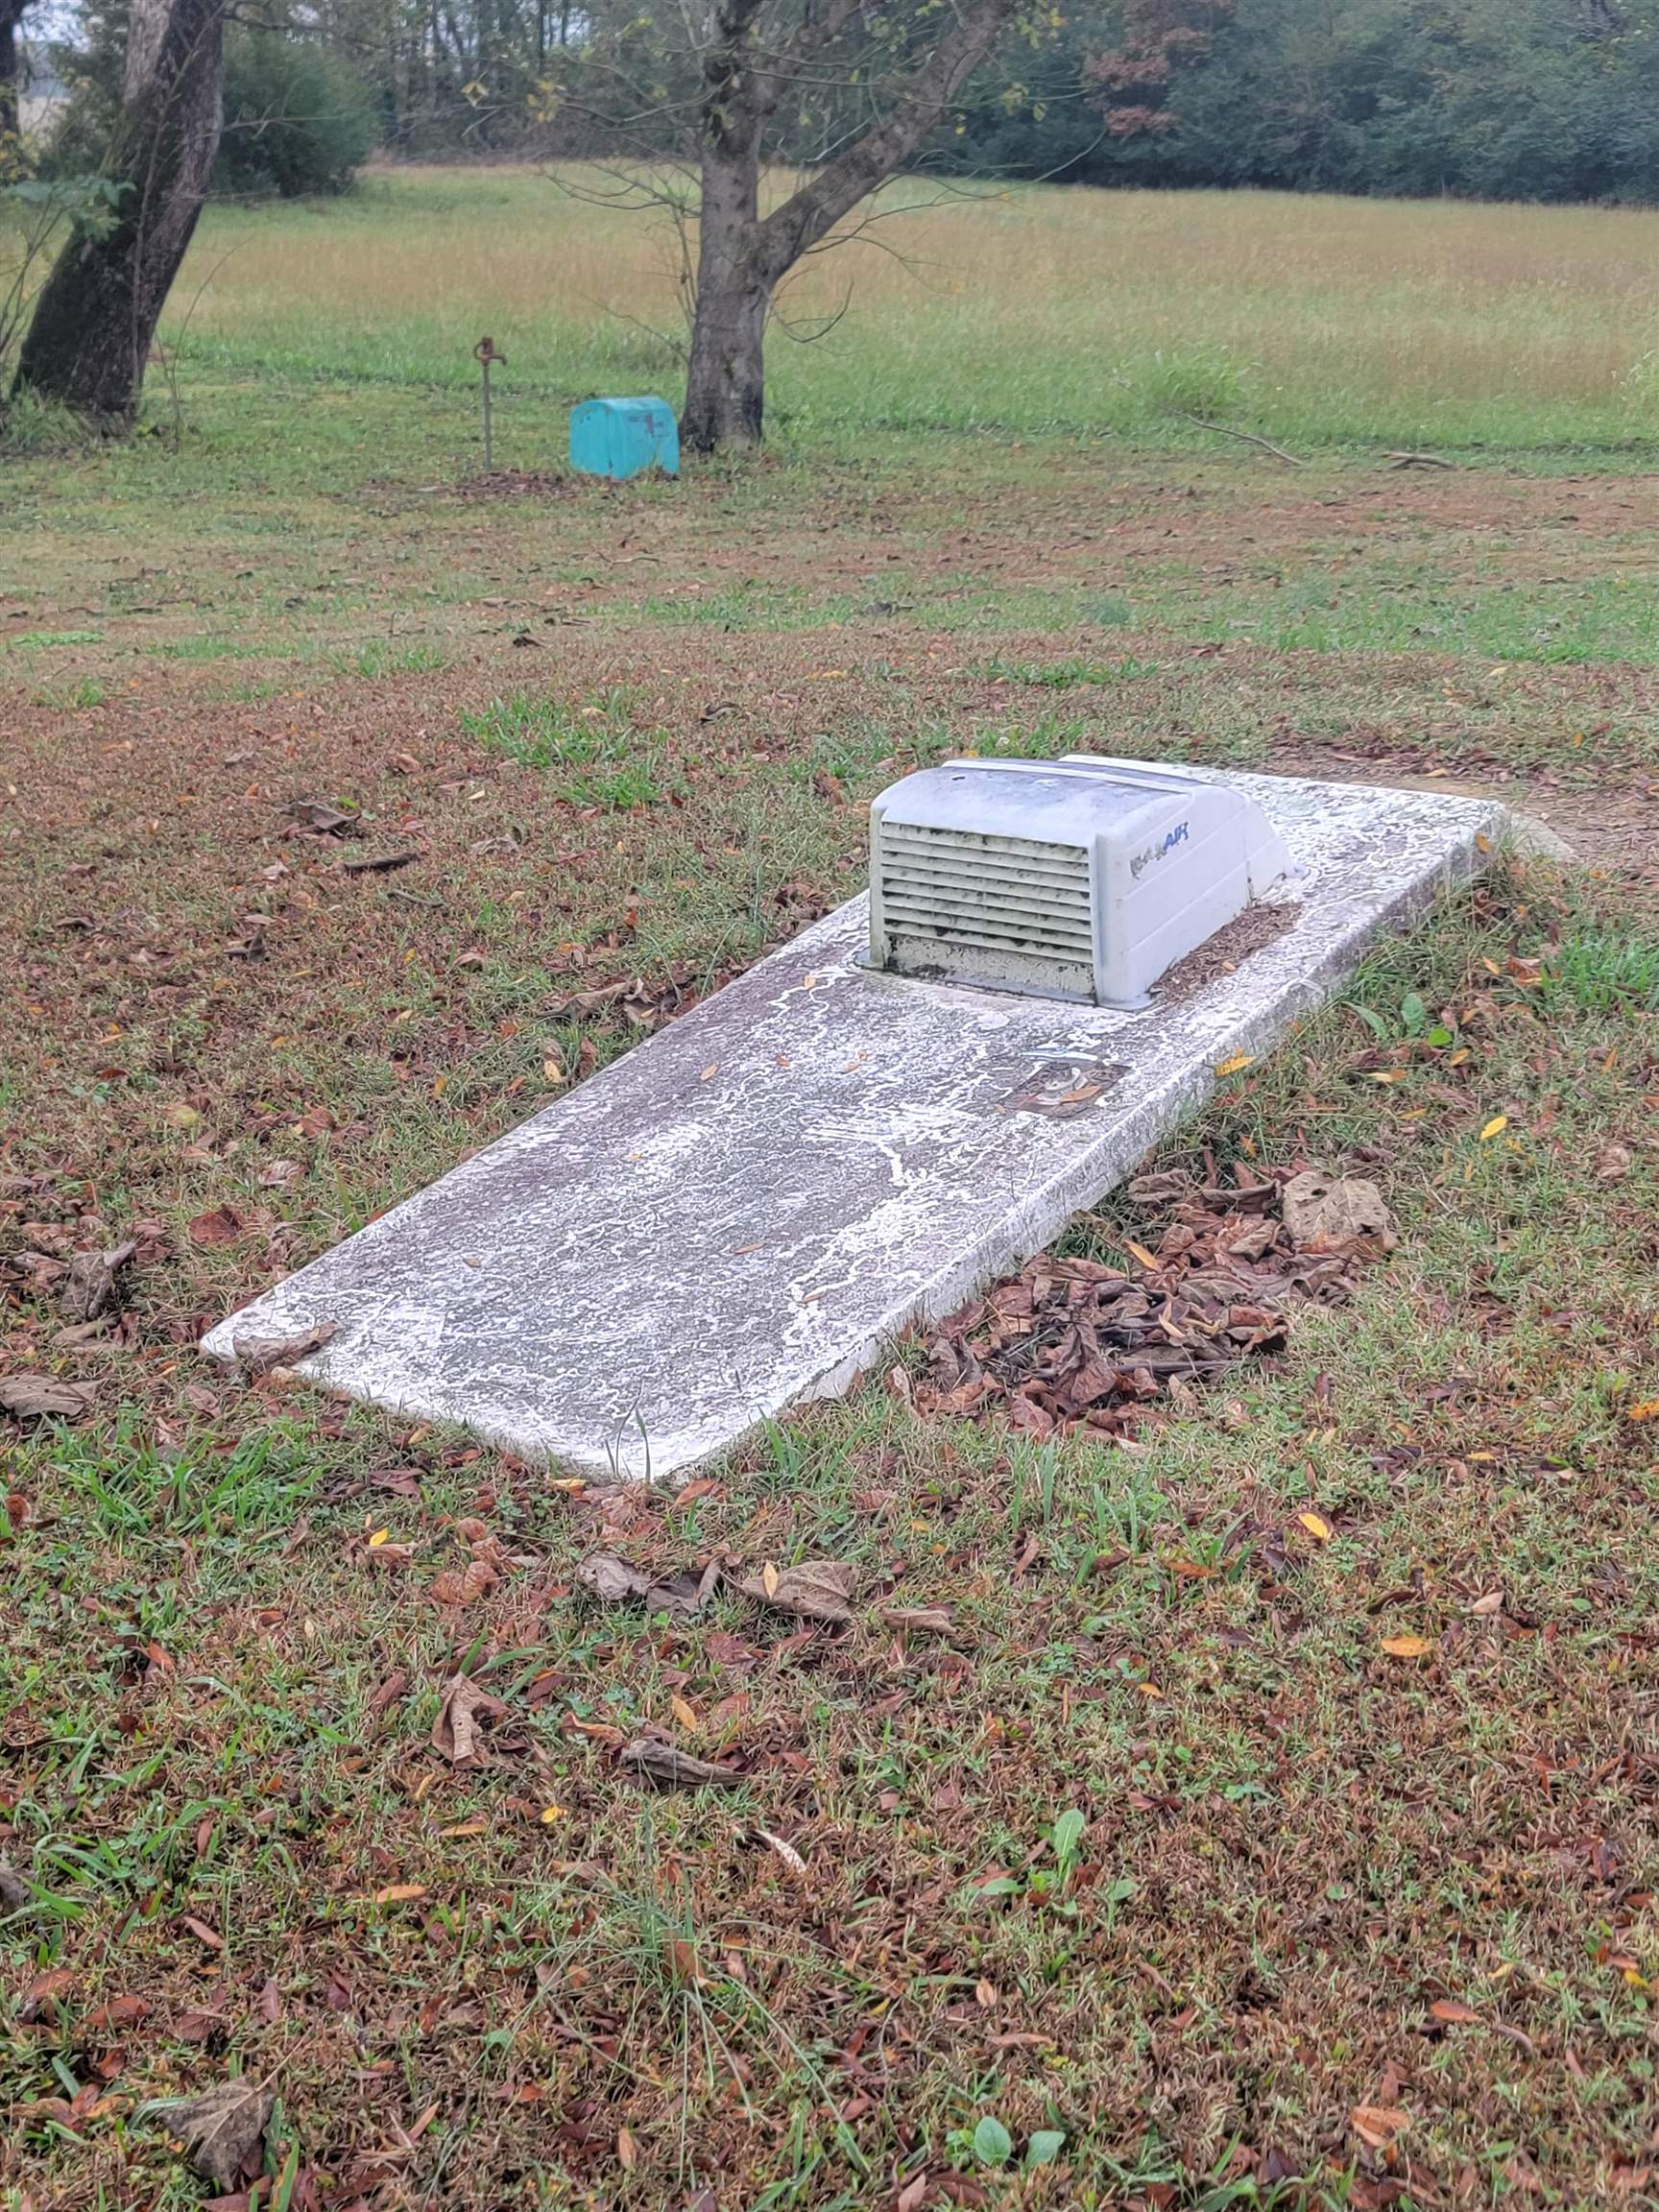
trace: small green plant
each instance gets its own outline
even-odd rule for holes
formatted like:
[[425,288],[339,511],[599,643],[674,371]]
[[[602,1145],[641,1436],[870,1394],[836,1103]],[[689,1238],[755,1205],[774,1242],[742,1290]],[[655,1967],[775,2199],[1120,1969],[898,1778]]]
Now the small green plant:
[[983,2166],[995,2169],[1006,2165],[1013,2152],[1012,2137],[1004,2124],[994,2116],[987,2114],[980,2119],[974,2129],[972,2141],[975,2159]]
[[104,685],[93,678],[85,678],[72,685],[47,686],[36,694],[37,703],[55,711],[65,712],[88,709],[103,705],[108,695]]
[[[1073,1916],[1077,1908],[1069,1895],[1078,1862],[1078,1852],[1088,1825],[1086,1814],[1073,1806],[1058,1815],[1042,1839],[1051,1855],[1052,1863],[1034,1863],[1023,1872],[998,1875],[977,1886],[973,1894],[980,1901],[1022,1897],[1032,1903]],[[1109,1903],[1120,1902],[1134,1893],[1134,1883],[1114,1885],[1105,1894]]]
[[1566,937],[1542,974],[1538,995],[1545,1000],[1564,1000],[1592,1012],[1645,1012],[1659,1009],[1659,941],[1633,934],[1588,930]]
[[1075,1863],[1078,1847],[1087,1829],[1087,1816],[1077,1808],[1070,1808],[1057,1817],[1050,1832],[1049,1841],[1056,1860],[1057,1881],[1062,1888],[1069,1882]]
[[1383,1012],[1358,1001],[1348,1001],[1349,1008],[1380,1041],[1420,1042],[1437,1048],[1453,1045],[1455,1032],[1443,1022],[1434,1021],[1425,1000],[1418,992],[1408,992],[1403,998],[1393,1018]]

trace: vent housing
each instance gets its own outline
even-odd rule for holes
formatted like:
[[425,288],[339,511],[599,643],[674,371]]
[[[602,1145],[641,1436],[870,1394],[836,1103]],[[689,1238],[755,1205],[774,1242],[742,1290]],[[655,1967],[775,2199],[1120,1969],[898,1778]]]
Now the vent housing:
[[1158,977],[1295,872],[1288,852],[1257,805],[1229,783],[1183,769],[1088,756],[1050,761],[960,759],[910,776],[878,795],[872,806],[870,899],[871,966],[914,976],[1127,1008],[1143,1007]]

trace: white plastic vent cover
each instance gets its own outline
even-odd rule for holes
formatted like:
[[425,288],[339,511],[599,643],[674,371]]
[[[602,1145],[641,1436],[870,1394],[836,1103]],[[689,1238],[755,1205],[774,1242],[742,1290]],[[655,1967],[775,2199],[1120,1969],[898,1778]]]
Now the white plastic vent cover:
[[1183,769],[1075,755],[1057,761],[957,760],[907,777],[873,802],[870,902],[872,966],[912,975],[1124,1007],[1142,1006],[1161,974],[1294,873],[1287,850],[1258,805],[1230,785]]

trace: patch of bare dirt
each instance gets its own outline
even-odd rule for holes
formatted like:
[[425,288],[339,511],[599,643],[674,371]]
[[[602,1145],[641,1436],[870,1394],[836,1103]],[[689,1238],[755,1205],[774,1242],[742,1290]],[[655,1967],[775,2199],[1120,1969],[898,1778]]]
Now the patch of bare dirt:
[[1294,929],[1302,910],[1298,902],[1256,902],[1166,971],[1156,988],[1159,1002],[1169,1005],[1182,1003],[1226,974],[1231,974],[1254,953]]
[[568,476],[555,471],[511,469],[501,469],[487,474],[481,473],[463,479],[452,487],[451,496],[469,502],[520,499],[552,500],[572,497],[576,489]]

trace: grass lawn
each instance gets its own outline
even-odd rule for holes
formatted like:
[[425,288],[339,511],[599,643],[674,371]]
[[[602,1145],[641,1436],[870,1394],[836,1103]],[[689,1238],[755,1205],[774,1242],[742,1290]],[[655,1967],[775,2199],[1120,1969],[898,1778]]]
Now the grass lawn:
[[[11,2206],[187,2207],[231,2192],[196,2172],[152,2103],[242,2076],[272,2096],[260,2212],[502,2207],[1658,2205],[1659,1710],[1659,901],[1652,445],[1630,301],[1651,277],[1651,217],[1048,194],[916,214],[918,253],[983,255],[1007,310],[968,349],[973,296],[884,274],[837,350],[779,348],[781,439],[766,461],[619,491],[558,480],[564,405],[599,384],[671,382],[663,358],[573,301],[613,280],[650,321],[649,266],[539,179],[495,173],[383,178],[342,205],[211,218],[178,370],[182,421],[113,449],[0,459],[0,1392],[26,1374],[80,1387],[72,1414],[0,1421],[6,1543],[0,1672],[0,2193]],[[674,1497],[571,1482],[270,1378],[228,1383],[191,1350],[202,1326],[604,1063],[861,881],[865,801],[897,773],[964,748],[1039,753],[1101,744],[1124,752],[1501,789],[1574,837],[1589,871],[1509,866],[1367,970],[1267,1065],[1240,1070],[1167,1155],[1219,1179],[1321,1163],[1378,1180],[1401,1233],[1348,1304],[1300,1314],[1286,1352],[1151,1412],[1127,1445],[919,1414],[889,1376],[781,1428]],[[695,1618],[597,1600],[576,1573],[589,1552],[730,1577]],[[852,1624],[812,1628],[740,1594],[737,1578],[828,1557],[858,1569]],[[511,364],[499,485],[475,480],[464,346],[489,326]],[[653,1791],[616,1754],[642,1734],[736,1770],[736,1786]],[[73,1255],[132,1240],[120,1311],[86,1326],[65,1310]],[[1070,1231],[1068,1248],[1118,1260],[1166,1223],[1120,1195]],[[498,1702],[481,1760],[458,1764],[444,1715],[457,1674]],[[1294,445],[1305,469],[1201,431],[1174,404]],[[361,840],[306,830],[297,800],[358,809]],[[1424,443],[1468,466],[1394,471],[1383,452]],[[517,239],[567,288],[545,307]],[[344,862],[395,848],[419,857],[384,876]]]

